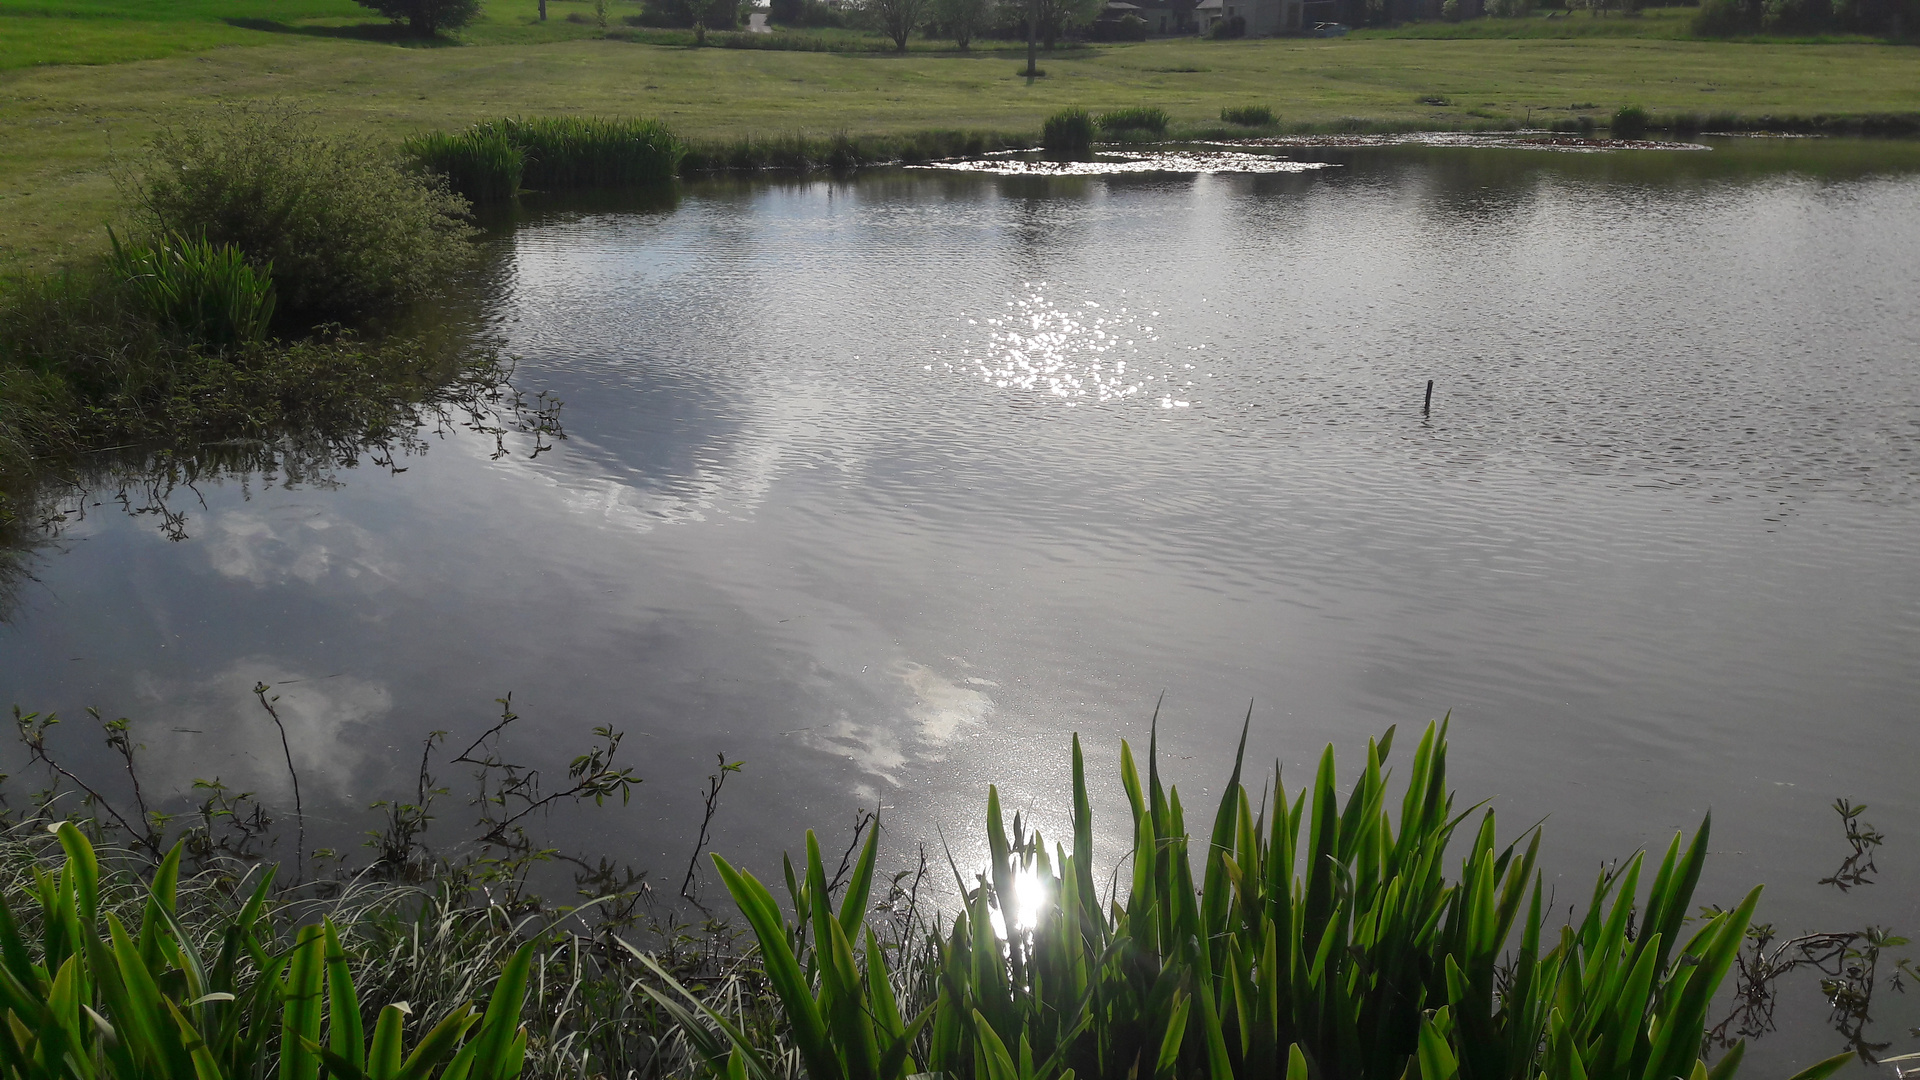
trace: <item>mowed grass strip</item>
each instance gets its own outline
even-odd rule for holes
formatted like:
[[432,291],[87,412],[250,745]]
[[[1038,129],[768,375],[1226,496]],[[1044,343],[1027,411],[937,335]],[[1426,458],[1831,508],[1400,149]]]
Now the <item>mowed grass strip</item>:
[[[325,124],[394,138],[503,116],[584,115],[656,117],[687,139],[725,139],[744,135],[893,133],[935,128],[1038,132],[1042,119],[1064,107],[1160,106],[1177,126],[1213,122],[1222,107],[1266,101],[1285,123],[1332,123],[1349,117],[1413,126],[1459,127],[1495,117],[1546,122],[1635,102],[1657,112],[1795,115],[1920,111],[1920,49],[1874,44],[1766,44],[1596,38],[1545,40],[1280,39],[1230,42],[1172,40],[1066,51],[1046,59],[1047,77],[1028,83],[1005,55],[887,55],[678,48],[605,40],[416,48],[348,37],[259,33],[269,44],[111,65],[31,67],[0,71],[0,271],[48,265],[75,251],[102,248],[115,201],[110,155],[136,152],[160,125],[223,101],[277,100],[307,107]],[[584,6],[555,2],[556,13]]]

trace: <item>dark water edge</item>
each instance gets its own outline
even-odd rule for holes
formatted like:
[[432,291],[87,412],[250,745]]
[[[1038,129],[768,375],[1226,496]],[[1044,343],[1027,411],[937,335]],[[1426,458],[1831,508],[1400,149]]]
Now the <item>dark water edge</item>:
[[[158,767],[183,777],[215,759],[249,768],[247,685],[269,680],[300,706],[341,844],[368,825],[345,812],[407,776],[424,731],[483,727],[508,690],[555,766],[602,721],[627,727],[648,783],[634,809],[554,822],[569,841],[626,852],[677,881],[714,753],[748,761],[717,822],[719,849],[773,869],[804,826],[843,827],[854,805],[885,801],[898,862],[938,823],[965,860],[989,780],[1059,833],[1068,730],[1088,741],[1102,821],[1124,812],[1112,771],[1119,736],[1140,744],[1160,691],[1167,773],[1203,804],[1253,698],[1255,760],[1281,759],[1296,783],[1328,740],[1351,766],[1366,735],[1453,709],[1456,781],[1466,799],[1495,796],[1506,833],[1549,814],[1545,847],[1560,899],[1584,895],[1594,866],[1716,813],[1716,849],[1700,899],[1724,903],[1748,882],[1770,883],[1764,918],[1807,930],[1836,919],[1920,930],[1914,839],[1915,574],[1915,182],[1920,146],[1847,140],[1729,140],[1708,153],[1575,155],[1408,147],[1298,152],[1340,168],[1279,178],[988,178],[901,173],[690,184],[673,193],[524,201],[496,223],[491,264],[438,318],[505,336],[526,383],[559,392],[570,439],[538,457],[453,431],[396,456],[392,468],[241,469],[160,501],[184,517],[182,540],[157,539],[155,501],[104,499],[33,557],[0,642],[0,681],[25,708],[101,709],[149,724]],[[1218,383],[1180,410],[1054,397],[1039,383],[1000,387],[953,352],[985,341],[969,318],[1006,303],[1060,336],[1056,372],[1087,380],[1094,344],[1084,303],[1115,309],[1142,297],[1115,330],[1165,346],[1131,353],[1140,370],[1172,376],[1191,354],[1216,350]],[[1828,801],[1861,800],[1889,838],[1878,883],[1844,895],[1815,883],[1846,850]],[[1806,987],[1804,1010],[1756,1048],[1749,1070],[1783,1074],[1836,1048]],[[1891,997],[1878,1027],[1901,1050],[1913,1007]],[[190,715],[215,742],[162,743]],[[149,483],[139,469],[107,469],[99,490]],[[1435,416],[1416,415],[1425,378],[1439,381]]]

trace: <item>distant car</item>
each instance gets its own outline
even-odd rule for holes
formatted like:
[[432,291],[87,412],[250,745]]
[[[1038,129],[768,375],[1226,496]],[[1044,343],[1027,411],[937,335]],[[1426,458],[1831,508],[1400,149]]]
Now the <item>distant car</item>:
[[1314,24],[1312,36],[1316,37],[1327,38],[1344,36],[1349,33],[1351,27],[1335,22],[1319,22]]

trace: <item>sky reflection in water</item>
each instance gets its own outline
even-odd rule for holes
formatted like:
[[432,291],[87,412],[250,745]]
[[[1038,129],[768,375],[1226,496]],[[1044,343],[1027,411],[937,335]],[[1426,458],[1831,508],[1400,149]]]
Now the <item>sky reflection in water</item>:
[[[256,679],[283,685],[299,748],[352,842],[352,810],[407,779],[426,731],[476,732],[511,690],[531,754],[558,768],[594,723],[626,727],[647,784],[631,809],[556,823],[560,834],[659,866],[683,866],[703,774],[719,751],[748,764],[716,823],[719,849],[766,867],[810,825],[834,830],[856,803],[884,802],[895,863],[940,825],[963,865],[974,859],[985,782],[1050,836],[1063,836],[1067,735],[1080,731],[1092,766],[1104,866],[1126,843],[1113,765],[1122,736],[1139,748],[1161,691],[1165,771],[1204,806],[1253,699],[1251,755],[1300,781],[1327,740],[1351,763],[1367,735],[1454,710],[1454,777],[1468,798],[1494,797],[1506,831],[1548,814],[1547,875],[1562,897],[1584,893],[1595,864],[1717,815],[1705,902],[1766,880],[1770,919],[1798,930],[1837,902],[1814,884],[1841,845],[1828,802],[1851,796],[1890,837],[1881,883],[1845,897],[1846,920],[1920,930],[1920,875],[1894,848],[1916,840],[1912,718],[1920,695],[1920,421],[1920,179],[1882,166],[1836,174],[1740,166],[1756,152],[1554,155],[1450,148],[1318,148],[1341,168],[1259,175],[985,176],[926,170],[836,181],[692,187],[677,207],[530,206],[473,303],[521,357],[521,382],[560,393],[569,440],[535,459],[455,431],[391,474],[337,468],[328,483],[210,481],[179,501],[192,539],[170,543],[141,518],[95,509],[46,554],[0,642],[0,681],[24,707],[131,715],[170,776],[213,772],[270,790],[275,774],[247,693]],[[1818,1025],[1757,1048],[1785,1059],[1824,1056]],[[1438,381],[1432,417],[1418,410],[1426,379]]]

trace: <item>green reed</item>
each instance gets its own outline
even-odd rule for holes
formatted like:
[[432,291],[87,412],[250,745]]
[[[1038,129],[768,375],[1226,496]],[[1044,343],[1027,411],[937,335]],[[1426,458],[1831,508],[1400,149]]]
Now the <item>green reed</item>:
[[125,245],[110,231],[112,249],[107,261],[113,273],[133,290],[151,318],[196,342],[221,347],[255,343],[265,339],[275,305],[270,263],[256,269],[235,244],[214,245],[203,238],[192,239],[172,233],[160,236],[152,246]]
[[1091,146],[1094,137],[1095,125],[1093,118],[1085,109],[1069,108],[1055,113],[1044,121],[1042,135],[1042,146],[1049,150],[1064,151],[1084,150]]
[[1220,111],[1220,121],[1227,123],[1250,127],[1271,126],[1277,123],[1277,117],[1269,106],[1262,105],[1236,107],[1223,107]]
[[1142,131],[1157,134],[1164,133],[1170,121],[1170,117],[1163,109],[1156,107],[1131,107],[1104,112],[1097,117],[1096,122],[1103,132]]
[[745,136],[729,140],[693,144],[679,167],[683,175],[732,172],[842,170],[885,164],[920,164],[937,160],[975,156],[1007,149],[1023,149],[1031,146],[1031,138],[986,131],[936,130],[897,135],[851,136],[842,133],[830,136],[789,135],[781,136]]
[[[211,928],[179,911],[183,841],[171,848],[130,898],[103,896],[103,868],[90,842],[71,821],[56,827],[64,861],[56,873],[34,867],[28,909],[18,912],[0,895],[0,1076],[20,1080],[232,1080],[264,1076],[276,1066],[282,1080],[447,1080],[511,1080],[521,1072],[529,1033],[520,1020],[535,943],[521,945],[501,971],[484,1014],[463,1003],[406,1047],[406,1003],[380,1007],[369,1039],[341,934],[330,919],[297,928],[290,942],[274,931],[268,900],[274,874],[265,871],[242,904]],[[114,908],[141,910],[132,930]]]
[[475,132],[500,135],[525,155],[524,182],[531,188],[542,190],[602,188],[654,183],[673,178],[686,146],[662,124],[648,118],[559,117],[504,119],[476,125]]
[[[1554,934],[1546,925],[1537,828],[1502,846],[1491,810],[1457,837],[1477,807],[1458,812],[1446,779],[1446,724],[1430,725],[1415,751],[1394,821],[1384,768],[1394,732],[1368,744],[1365,763],[1343,803],[1329,746],[1309,787],[1289,797],[1277,767],[1256,808],[1237,757],[1205,841],[1193,843],[1177,789],[1163,786],[1151,747],[1145,783],[1124,741],[1120,767],[1134,838],[1130,860],[1113,872],[1121,894],[1103,896],[1093,861],[1093,818],[1079,742],[1072,744],[1072,846],[1050,845],[1017,816],[1008,830],[996,788],[988,788],[985,825],[991,862],[950,922],[931,935],[912,978],[900,978],[862,920],[873,870],[871,836],[838,911],[831,910],[817,842],[809,833],[805,878],[786,877],[798,923],[787,923],[769,889],[715,855],[715,863],[758,940],[764,966],[786,1012],[792,1043],[812,1080],[901,1080],[923,1071],[984,1080],[1231,1080],[1729,1080],[1743,1050],[1738,1045],[1711,1069],[1701,1058],[1708,1006],[1738,952],[1761,891],[1683,932],[1707,849],[1708,822],[1686,843],[1676,834],[1642,895],[1643,854],[1598,879],[1584,918]],[[688,996],[655,993],[674,1008],[711,1069],[739,1080],[780,1076],[774,1057]],[[1013,925],[1017,880],[1041,883],[1040,915],[1030,927]],[[1794,1080],[1820,1080],[1847,1062],[1845,1053],[1804,1071]]]
[[454,133],[434,132],[408,139],[403,145],[403,151],[422,167],[445,176],[451,188],[474,203],[500,202],[509,199],[520,190],[526,166],[526,152],[502,131],[486,127],[477,127]]

